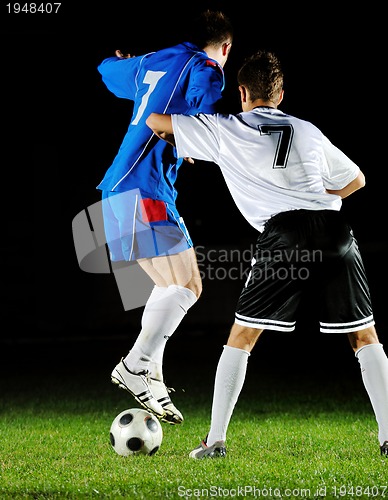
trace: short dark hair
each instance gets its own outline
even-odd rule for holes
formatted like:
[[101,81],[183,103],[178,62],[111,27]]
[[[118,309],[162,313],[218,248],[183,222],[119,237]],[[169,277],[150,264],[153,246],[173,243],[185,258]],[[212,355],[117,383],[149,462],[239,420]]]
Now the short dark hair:
[[189,27],[190,33],[190,41],[202,49],[209,45],[212,46],[218,47],[227,41],[232,42],[234,33],[231,21],[226,14],[220,11],[215,11],[207,9],[192,19],[191,26]]
[[284,76],[279,59],[273,52],[265,50],[260,50],[246,58],[237,75],[238,84],[246,87],[249,92],[251,100],[262,99],[266,101],[271,101],[275,102],[279,97],[283,88],[283,84]]

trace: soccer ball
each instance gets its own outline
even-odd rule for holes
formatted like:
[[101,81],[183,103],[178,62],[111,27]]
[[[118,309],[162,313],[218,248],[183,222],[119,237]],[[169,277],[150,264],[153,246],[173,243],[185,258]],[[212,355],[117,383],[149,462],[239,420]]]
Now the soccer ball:
[[153,415],[144,409],[136,408],[132,408],[123,411],[116,416],[113,421],[110,428],[110,443],[116,453],[122,456],[137,455],[153,455],[157,452],[161,445],[163,437],[162,427],[158,419]]

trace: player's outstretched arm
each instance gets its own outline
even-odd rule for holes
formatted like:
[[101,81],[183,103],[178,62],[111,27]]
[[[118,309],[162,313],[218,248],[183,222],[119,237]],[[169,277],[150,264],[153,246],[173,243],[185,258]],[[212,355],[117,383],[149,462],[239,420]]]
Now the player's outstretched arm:
[[[176,146],[175,139],[173,132],[171,116],[166,114],[151,113],[146,120],[147,125],[153,132],[156,135],[170,144],[174,147]],[[189,157],[185,157],[184,160],[191,164],[194,164],[194,160]]]
[[151,113],[146,120],[146,124],[152,130],[155,135],[169,143],[175,147],[175,140],[173,132],[171,116],[166,114]]
[[365,186],[365,178],[364,174],[360,171],[357,177],[346,186],[343,188],[339,190],[331,190],[327,189],[326,191],[330,194],[335,194],[341,197],[341,198],[345,198],[356,191]]

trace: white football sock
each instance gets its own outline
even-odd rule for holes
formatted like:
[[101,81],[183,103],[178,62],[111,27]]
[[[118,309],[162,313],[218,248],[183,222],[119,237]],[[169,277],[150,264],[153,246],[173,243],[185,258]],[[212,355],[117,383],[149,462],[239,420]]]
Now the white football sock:
[[388,439],[388,359],[383,349],[382,344],[369,344],[357,350],[355,354],[360,364],[363,382],[370,399],[375,415],[378,426],[378,438],[381,445]]
[[189,309],[197,300],[196,295],[188,288],[178,285],[171,285],[168,287],[154,287],[145,307],[142,317],[142,328],[132,348],[124,360],[129,370],[136,372],[146,369],[152,371],[150,376],[163,381],[162,364],[164,349],[167,341],[175,331]]
[[237,401],[245,380],[248,358],[251,354],[247,351],[225,345],[219,360],[216,373],[213,398],[211,420],[211,427],[207,437],[207,445],[210,446],[217,441],[225,441],[227,430],[235,405]]
[[164,352],[167,341],[167,339],[164,339],[164,342],[161,343],[159,347],[155,352],[151,361],[149,365],[149,371],[151,378],[161,381],[164,381],[163,370],[163,360]]
[[[146,370],[150,370],[149,369],[151,358],[144,353],[141,348],[141,345],[137,345],[135,343],[128,355],[125,357],[124,361],[129,370],[135,373]],[[166,291],[167,291],[167,287],[162,287],[154,286],[154,287],[148,299],[143,313],[143,317],[150,308],[153,303],[161,299]]]

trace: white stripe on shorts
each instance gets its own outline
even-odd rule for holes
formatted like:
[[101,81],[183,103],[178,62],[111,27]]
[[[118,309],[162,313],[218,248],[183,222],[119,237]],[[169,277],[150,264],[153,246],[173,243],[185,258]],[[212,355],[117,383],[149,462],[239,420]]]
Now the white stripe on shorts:
[[253,318],[244,316],[240,314],[236,313],[235,316],[235,322],[240,325],[249,327],[253,328],[262,329],[274,330],[288,332],[294,331],[296,322],[286,322],[277,320],[261,319]]
[[323,333],[350,333],[355,331],[362,330],[374,325],[375,322],[372,314],[366,318],[359,320],[351,322],[345,323],[328,323],[320,322],[320,331]]

